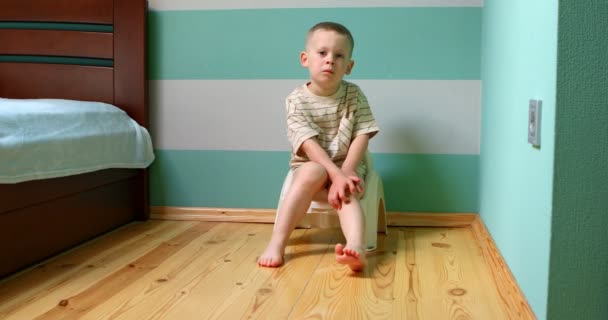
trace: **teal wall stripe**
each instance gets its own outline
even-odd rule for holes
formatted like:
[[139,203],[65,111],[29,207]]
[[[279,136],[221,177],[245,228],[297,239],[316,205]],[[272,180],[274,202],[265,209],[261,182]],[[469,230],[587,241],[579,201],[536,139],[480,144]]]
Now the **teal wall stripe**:
[[310,26],[318,21],[329,20],[340,22],[348,26],[355,36],[356,46],[354,56],[356,65],[350,77],[358,79],[454,79],[471,80],[480,79],[480,68],[481,8],[458,7],[442,8],[334,8],[310,9],[223,10],[151,11],[149,15],[149,34],[150,80],[171,79],[305,79],[309,75],[299,64],[299,52],[303,49],[305,33]]
[[[156,158],[150,170],[151,194],[151,206],[227,207],[232,208],[275,208],[283,180],[288,169],[289,152],[245,151],[171,150],[155,150]],[[405,212],[477,212],[478,155],[381,154],[373,154],[375,168],[381,176],[384,184],[387,210]]]
[[374,154],[374,166],[382,178],[384,184],[387,210],[403,212],[478,212],[478,169],[479,155],[405,154]]
[[155,150],[156,158],[150,169],[150,189],[152,206],[182,206],[205,207],[242,208],[275,208],[283,180],[288,168],[289,156],[288,152],[275,152],[253,151],[244,152],[234,151],[169,150]]

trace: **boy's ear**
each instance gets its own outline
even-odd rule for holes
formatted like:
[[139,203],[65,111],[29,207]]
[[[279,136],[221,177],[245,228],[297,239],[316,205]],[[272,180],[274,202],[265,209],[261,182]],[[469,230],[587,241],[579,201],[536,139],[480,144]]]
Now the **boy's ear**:
[[351,60],[347,66],[345,73],[347,75],[349,75],[350,74],[352,69],[354,66],[355,61],[353,60]]
[[302,51],[300,54],[300,61],[302,66],[304,67],[308,67],[308,60],[307,55],[305,51]]

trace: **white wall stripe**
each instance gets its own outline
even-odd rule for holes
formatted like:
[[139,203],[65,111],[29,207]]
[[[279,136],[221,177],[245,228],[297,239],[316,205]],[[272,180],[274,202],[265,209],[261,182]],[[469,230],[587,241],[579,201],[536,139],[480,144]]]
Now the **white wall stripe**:
[[[156,149],[281,151],[290,149],[286,139],[284,98],[303,80],[150,80],[151,104],[151,131]],[[476,80],[349,80],[359,84],[366,94],[381,128],[381,133],[370,142],[371,152],[394,153],[465,154],[479,154],[480,114],[480,100],[481,82]]]
[[381,129],[376,141],[370,143],[370,151],[390,153],[458,154],[479,154],[481,117],[481,80],[357,80],[356,82],[365,92]]
[[253,1],[241,0],[149,0],[149,8],[152,10],[211,10],[252,9],[296,8],[328,8],[351,7],[483,7],[483,0],[380,0],[376,1],[370,0],[341,0],[337,1],[323,0],[309,0],[305,1],[297,0],[259,0]]

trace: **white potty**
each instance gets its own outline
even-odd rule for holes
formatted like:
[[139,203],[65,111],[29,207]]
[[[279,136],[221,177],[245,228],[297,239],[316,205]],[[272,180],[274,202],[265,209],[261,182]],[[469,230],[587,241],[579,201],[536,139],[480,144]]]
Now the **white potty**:
[[[387,233],[386,216],[384,202],[384,193],[382,181],[377,173],[374,169],[370,154],[366,151],[365,156],[368,172],[365,180],[363,197],[359,199],[365,219],[365,235],[366,251],[374,251],[377,247],[377,232]],[[297,227],[302,228],[331,228],[340,227],[339,219],[336,210],[327,202],[327,192],[323,191],[315,195],[305,217],[298,223]],[[276,208],[281,208],[282,202],[291,184],[293,174],[291,169],[284,181],[281,192],[278,207]]]

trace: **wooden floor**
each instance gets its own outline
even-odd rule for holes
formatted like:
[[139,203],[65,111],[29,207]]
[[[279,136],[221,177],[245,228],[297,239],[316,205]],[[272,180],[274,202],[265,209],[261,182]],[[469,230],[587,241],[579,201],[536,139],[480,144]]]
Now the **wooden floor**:
[[482,254],[469,228],[390,228],[387,236],[380,234],[378,251],[368,254],[369,267],[362,274],[354,274],[334,261],[333,244],[344,239],[339,230],[327,229],[296,230],[287,249],[285,266],[277,269],[259,268],[255,260],[267,244],[272,228],[272,224],[256,224],[150,220],[143,223],[134,223],[18,274],[0,281],[0,319],[313,319],[507,319],[507,315]]

